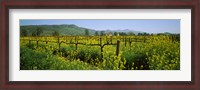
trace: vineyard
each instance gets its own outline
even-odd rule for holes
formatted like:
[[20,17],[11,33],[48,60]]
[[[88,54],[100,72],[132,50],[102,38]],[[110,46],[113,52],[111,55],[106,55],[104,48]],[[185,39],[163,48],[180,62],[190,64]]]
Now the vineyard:
[[43,37],[20,37],[20,69],[23,70],[180,70],[180,36],[61,36],[49,37],[45,36]]

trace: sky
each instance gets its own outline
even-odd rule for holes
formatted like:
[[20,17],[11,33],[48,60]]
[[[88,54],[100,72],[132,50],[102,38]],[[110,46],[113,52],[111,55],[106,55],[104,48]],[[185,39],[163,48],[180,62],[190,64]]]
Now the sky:
[[27,25],[54,25],[69,24],[73,24],[78,26],[81,27],[98,30],[122,30],[127,29],[131,30],[144,32],[151,33],[161,33],[165,32],[176,33],[180,33],[180,20],[178,19],[158,19],[146,20],[148,19],[143,20],[139,20],[133,19],[134,20],[128,19],[127,20],[121,19],[123,20],[115,19],[105,19],[107,20],[99,19],[100,20],[84,19],[86,20],[81,19],[61,20],[48,19],[40,20],[34,19],[30,20],[26,19],[28,20],[20,20],[20,26]]

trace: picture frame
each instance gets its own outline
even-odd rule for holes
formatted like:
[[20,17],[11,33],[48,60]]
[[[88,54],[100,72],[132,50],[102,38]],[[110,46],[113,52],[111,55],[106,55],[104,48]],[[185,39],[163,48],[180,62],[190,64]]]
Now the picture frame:
[[[33,1],[2,1],[1,4],[1,13],[2,11],[1,18],[1,54],[1,71],[1,89],[9,89],[13,90],[17,89],[41,89],[39,90],[48,89],[103,89],[123,89],[150,90],[175,90],[179,89],[186,90],[196,90],[200,89],[199,82],[199,56],[198,58],[199,50],[199,17],[198,19],[199,13],[199,9],[198,0],[187,0],[181,1],[183,0],[170,1],[172,0],[166,1],[160,1],[156,0],[148,1],[144,0],[140,1],[135,0],[131,1],[125,0],[127,1],[88,1],[82,2],[84,1],[76,1],[51,1],[47,2]],[[192,16],[191,18],[192,26],[191,30],[192,30],[192,70],[191,77],[192,75],[191,81],[9,81],[9,58],[12,56],[9,56],[9,10],[11,9],[191,9],[192,13],[191,11]]]

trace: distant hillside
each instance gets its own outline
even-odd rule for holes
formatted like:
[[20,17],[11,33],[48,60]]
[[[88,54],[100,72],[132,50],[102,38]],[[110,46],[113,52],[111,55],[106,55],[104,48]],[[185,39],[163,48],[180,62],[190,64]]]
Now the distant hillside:
[[22,33],[22,30],[26,30],[29,37],[30,36],[31,36],[33,32],[37,32],[35,31],[39,28],[43,31],[41,35],[42,36],[52,36],[52,35],[55,31],[59,33],[60,36],[73,35],[85,35],[85,30],[87,29],[89,31],[89,35],[95,35],[95,31],[96,33],[97,31],[99,36],[101,32],[102,31],[105,33],[111,33],[118,32],[116,33],[122,32],[128,34],[130,32],[132,32],[137,35],[138,33],[142,33],[143,32],[132,30],[127,29],[121,30],[96,30],[86,28],[77,26],[72,24],[68,25],[69,24],[65,24],[61,25],[32,25],[20,26],[20,30]]
[[[85,31],[87,28],[78,27],[78,26],[72,24],[70,25],[62,24],[64,25],[34,25],[20,26],[20,30],[26,30],[28,31],[28,35],[31,35],[35,30],[36,32],[37,28],[41,28],[43,31],[44,32],[40,35],[45,36],[51,36],[53,32],[57,31],[60,35],[85,35]],[[88,29],[90,35],[94,35],[95,31],[95,30]]]
[[127,34],[130,32],[132,32],[137,35],[139,33],[144,33],[144,32],[133,30],[128,29],[125,29],[121,30],[105,30],[105,32],[113,32],[111,33],[116,32],[123,32]]

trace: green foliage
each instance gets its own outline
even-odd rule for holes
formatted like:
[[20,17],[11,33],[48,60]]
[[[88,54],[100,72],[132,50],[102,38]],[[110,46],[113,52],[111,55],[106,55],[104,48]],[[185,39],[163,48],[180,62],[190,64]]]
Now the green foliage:
[[52,52],[45,52],[42,50],[38,51],[40,50],[32,50],[26,47],[21,47],[20,50],[20,69],[23,70],[89,70],[87,69],[92,70],[99,69],[97,68],[92,66],[79,60],[75,60],[69,61],[69,60],[58,56],[52,55]]
[[[169,36],[152,36],[148,37],[148,39],[145,43],[142,40],[148,36],[121,36],[124,38],[134,38],[133,40],[142,41],[136,42],[132,41],[132,44],[128,43],[127,42],[125,46],[125,41],[118,36],[113,36],[113,43],[120,39],[120,51],[118,56],[116,56],[116,45],[108,45],[103,47],[103,52],[101,52],[100,46],[91,46],[91,44],[95,44],[99,43],[99,36],[89,36],[89,38],[85,36],[79,36],[78,39],[81,39],[77,42],[82,43],[86,43],[83,45],[79,44],[77,48],[75,44],[66,44],[62,43],[59,51],[58,48],[58,43],[56,37],[49,37],[47,41],[54,41],[47,44],[44,42],[46,39],[42,37],[37,38],[40,40],[38,48],[35,41],[30,43],[26,41],[20,40],[20,70],[35,70],[33,69],[41,70],[97,70],[95,69],[102,70],[180,70],[180,43],[178,40],[174,40]],[[71,38],[76,39],[73,37],[67,37],[67,39],[64,37],[60,37],[60,41],[67,41]],[[106,36],[101,36],[102,40],[102,45],[107,43]],[[22,38],[29,39],[33,39],[36,37],[19,37]],[[128,39],[128,40],[132,40],[132,39]]]
[[103,36],[105,32],[106,31],[101,31],[101,36]]
[[114,32],[114,36],[117,36],[119,34],[116,32]]
[[121,54],[120,53],[117,57],[115,53],[115,52],[106,51],[104,52],[103,53],[103,62],[99,64],[99,68],[103,70],[121,70],[125,69],[126,60],[121,58]]
[[20,31],[20,36],[28,36],[28,31],[24,29]]
[[32,36],[37,36],[36,31],[33,31],[31,35]]
[[99,36],[99,32],[97,30],[95,33],[95,36]]
[[128,35],[124,32],[119,32],[119,35],[121,36],[125,36]]
[[127,62],[126,67],[126,69],[137,69],[142,70],[140,69],[149,70],[180,70],[180,43],[178,42],[171,42],[171,41],[168,36],[164,36],[160,37],[153,36],[152,39],[152,41],[147,43],[133,43],[131,47],[123,47],[122,50],[123,51],[122,58],[125,58]]
[[59,36],[59,32],[58,31],[54,31],[52,34],[52,36]]
[[152,47],[149,51],[150,52],[146,52],[149,68],[153,70],[179,70],[180,68],[180,48],[179,43],[165,42],[155,43],[155,41]]
[[[28,36],[37,36],[36,30],[38,29],[36,28],[42,28],[43,32],[41,35],[46,36],[52,36],[52,33],[56,32],[55,31],[59,32],[60,36],[64,36],[69,35],[73,36],[74,35],[85,35],[85,30],[86,28],[79,27],[75,25],[71,24],[73,25],[62,24],[64,25],[34,25],[20,26],[20,30],[23,30],[24,29],[28,31]],[[90,29],[87,30],[89,30],[89,34],[92,35],[94,35],[95,31]]]
[[85,35],[88,36],[89,34],[89,30],[87,29],[85,29]]
[[135,36],[134,32],[129,32],[128,35],[133,36]]
[[43,31],[41,27],[38,27],[36,30],[36,35],[39,36],[43,33]]

